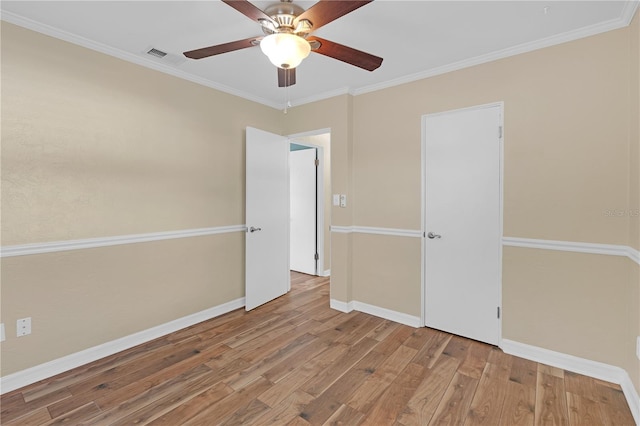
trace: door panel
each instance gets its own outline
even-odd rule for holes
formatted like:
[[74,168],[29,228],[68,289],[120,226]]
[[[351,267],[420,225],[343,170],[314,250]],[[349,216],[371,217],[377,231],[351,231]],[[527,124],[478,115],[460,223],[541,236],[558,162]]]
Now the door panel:
[[500,322],[497,313],[500,303],[501,251],[501,191],[500,174],[501,160],[500,133],[502,106],[487,106],[426,116],[424,120],[425,156],[425,232],[436,234],[425,240],[425,298],[425,317],[427,326],[493,344],[498,344],[500,339]]
[[290,195],[291,203],[290,242],[290,266],[292,270],[312,275],[316,275],[316,200],[316,149],[305,149],[290,152]]
[[245,309],[250,310],[286,293],[290,285],[289,262],[289,143],[286,138],[260,130],[248,127],[246,131],[246,222],[247,228],[245,254]]

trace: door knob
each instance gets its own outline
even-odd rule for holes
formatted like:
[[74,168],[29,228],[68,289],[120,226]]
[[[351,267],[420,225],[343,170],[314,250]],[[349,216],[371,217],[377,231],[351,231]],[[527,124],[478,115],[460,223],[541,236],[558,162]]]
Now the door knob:
[[431,239],[440,239],[441,237],[441,235],[435,234],[433,232],[429,232],[427,235],[428,238]]
[[252,232],[261,231],[261,228],[258,227],[258,228],[252,226],[249,228],[249,232],[254,233]]

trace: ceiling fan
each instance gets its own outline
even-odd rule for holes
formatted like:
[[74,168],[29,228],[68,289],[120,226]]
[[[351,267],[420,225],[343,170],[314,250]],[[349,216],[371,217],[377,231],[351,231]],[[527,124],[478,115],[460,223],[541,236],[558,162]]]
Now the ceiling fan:
[[255,6],[247,0],[221,0],[225,3],[261,25],[265,36],[259,36],[184,52],[185,56],[192,59],[199,59],[259,45],[274,65],[278,67],[278,87],[287,87],[296,83],[295,69],[310,52],[315,52],[370,71],[377,69],[381,65],[383,58],[334,42],[310,35],[315,30],[369,3],[374,0],[351,1],[331,0],[320,0],[306,10],[289,0],[283,0],[267,7],[264,11]]

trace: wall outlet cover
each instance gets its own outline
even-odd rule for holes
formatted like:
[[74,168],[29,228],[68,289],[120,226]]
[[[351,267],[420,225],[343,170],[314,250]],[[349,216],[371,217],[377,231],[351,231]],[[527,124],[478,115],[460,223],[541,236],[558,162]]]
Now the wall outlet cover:
[[28,318],[18,319],[16,323],[17,329],[17,337],[25,336],[31,334],[31,317],[26,317]]
[[6,340],[5,331],[5,327],[4,323],[1,323],[0,326],[0,342]]

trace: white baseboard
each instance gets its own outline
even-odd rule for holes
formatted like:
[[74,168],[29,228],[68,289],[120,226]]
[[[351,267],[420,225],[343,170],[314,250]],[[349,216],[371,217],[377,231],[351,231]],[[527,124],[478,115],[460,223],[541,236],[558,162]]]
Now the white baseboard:
[[325,270],[322,276],[325,277],[329,277],[331,275],[331,271],[332,270],[329,269]]
[[501,349],[506,353],[547,365],[585,375],[620,385],[630,408],[636,424],[640,424],[640,398],[627,372],[622,368],[542,348],[506,339],[503,339],[500,345]]
[[421,322],[420,317],[413,316],[408,314],[391,310],[357,301],[353,301],[353,306],[354,310],[372,315],[406,325],[416,328],[421,327]]
[[354,310],[353,306],[353,302],[343,302],[338,300],[332,299],[330,299],[330,308],[341,312],[348,313]]
[[421,326],[420,322],[420,318],[403,313],[357,301],[344,302],[333,299],[330,299],[330,308],[343,312],[348,313],[354,310],[372,315],[416,328]]
[[0,394],[9,392],[97,360],[144,343],[198,323],[216,317],[245,306],[245,301],[243,297],[169,322],[146,330],[62,357],[0,378]]

